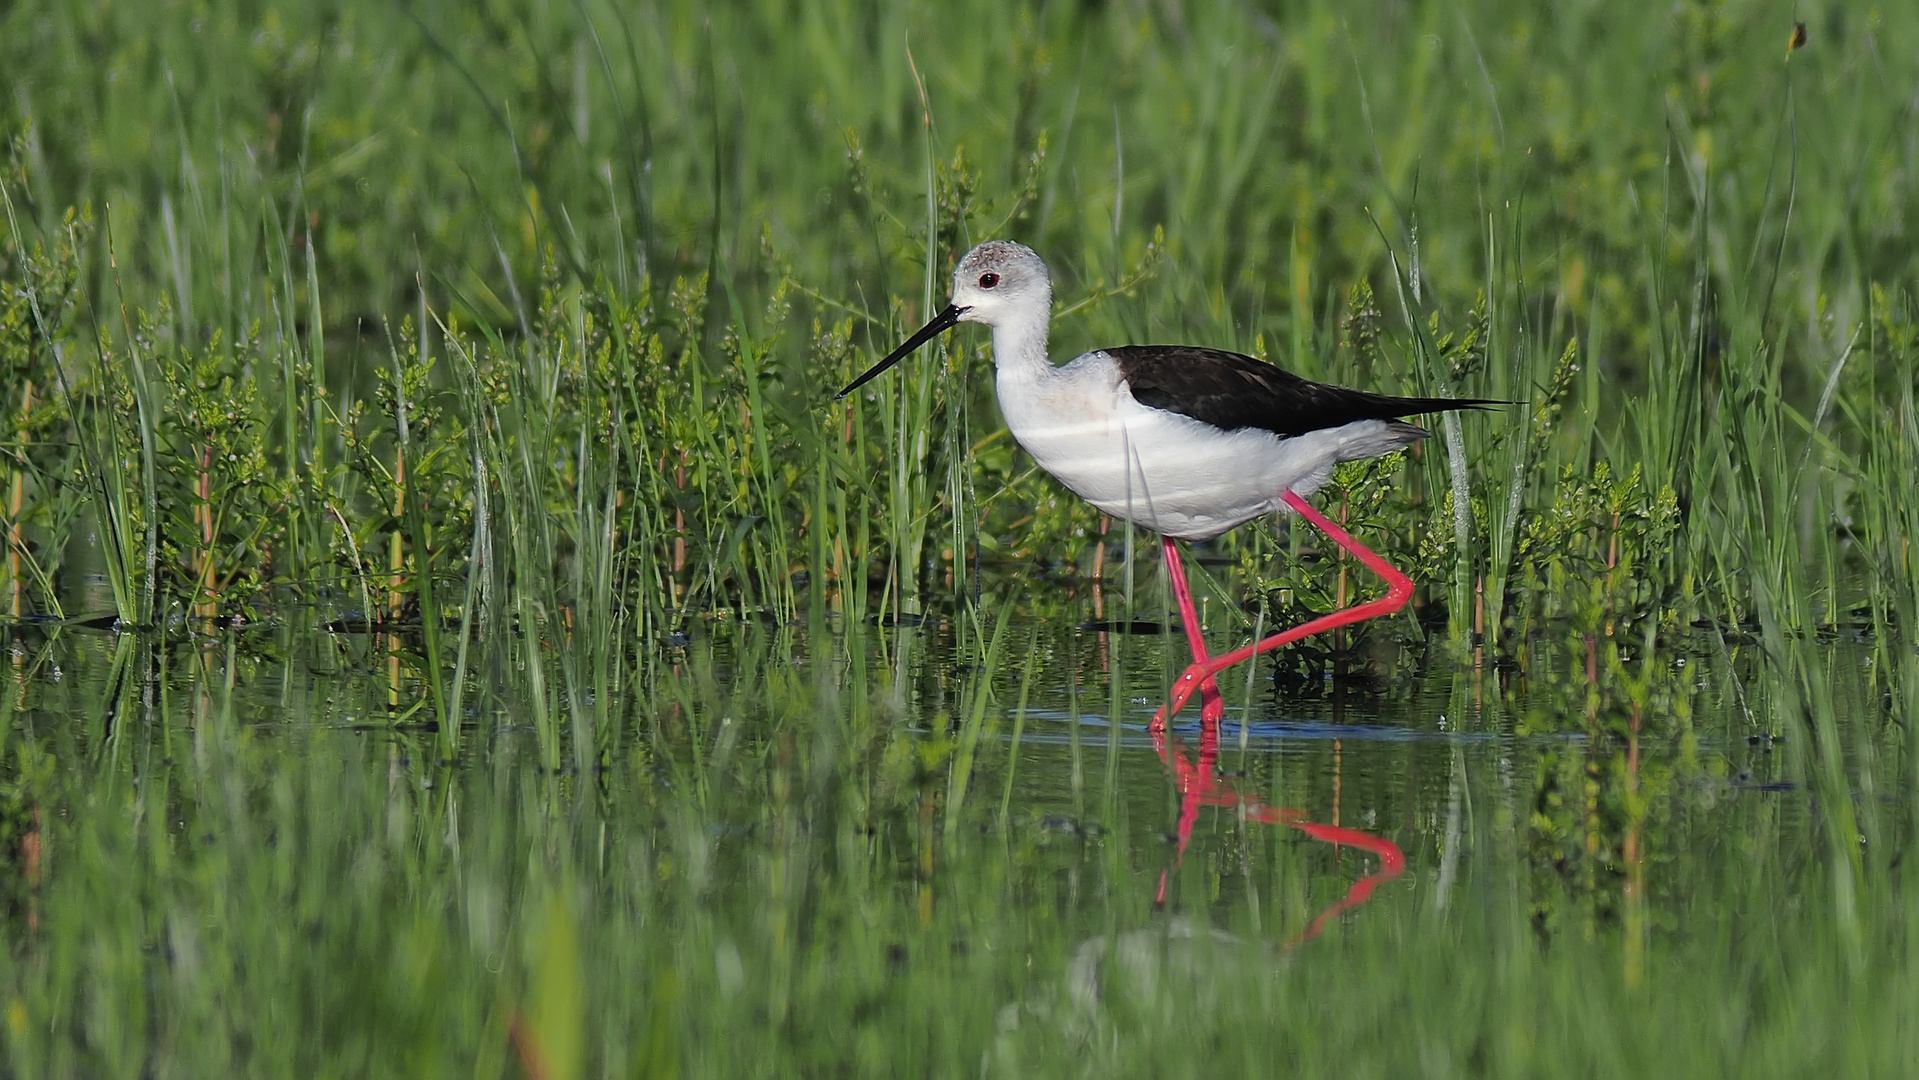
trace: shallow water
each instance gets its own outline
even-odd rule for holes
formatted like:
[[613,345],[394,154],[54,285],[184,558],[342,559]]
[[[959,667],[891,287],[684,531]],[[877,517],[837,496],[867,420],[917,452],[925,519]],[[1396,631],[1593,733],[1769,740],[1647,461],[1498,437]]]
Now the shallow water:
[[[1625,689],[1592,686],[1546,642],[1518,672],[1475,668],[1429,640],[1382,649],[1386,677],[1275,686],[1267,668],[1226,676],[1227,717],[1214,744],[1190,705],[1163,739],[1148,725],[1184,650],[1179,637],[1086,631],[1075,618],[1010,617],[990,666],[966,625],[769,627],[715,624],[649,656],[647,690],[620,692],[599,767],[543,769],[535,724],[507,663],[481,676],[457,761],[444,766],[433,725],[391,725],[389,664],[367,637],[261,627],[158,648],[129,635],[18,627],[4,691],[8,1055],[16,1075],[347,1075],[1209,1075],[1220,1067],[1391,1075],[1863,1071],[1919,1059],[1906,1006],[1914,990],[1910,770],[1903,736],[1868,689],[1869,645],[1801,643],[1832,677],[1853,837],[1839,843],[1801,732],[1779,718],[1754,658],[1697,641],[1637,664],[1651,687],[1635,719]],[[403,674],[402,709],[423,692]]]

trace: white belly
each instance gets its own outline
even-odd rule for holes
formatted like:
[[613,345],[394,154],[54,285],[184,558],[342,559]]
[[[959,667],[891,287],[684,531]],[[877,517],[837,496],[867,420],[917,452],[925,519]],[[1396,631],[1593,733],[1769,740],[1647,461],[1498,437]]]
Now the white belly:
[[1139,405],[1104,355],[1095,352],[1054,371],[1055,377],[1033,380],[1000,378],[999,401],[1011,434],[1045,471],[1102,511],[1164,535],[1187,540],[1211,539],[1246,521],[1281,508],[1286,489],[1306,496],[1325,484],[1337,462],[1377,454],[1393,447],[1372,448],[1388,435],[1385,421],[1366,421],[1287,439],[1253,427],[1229,432],[1182,415]]

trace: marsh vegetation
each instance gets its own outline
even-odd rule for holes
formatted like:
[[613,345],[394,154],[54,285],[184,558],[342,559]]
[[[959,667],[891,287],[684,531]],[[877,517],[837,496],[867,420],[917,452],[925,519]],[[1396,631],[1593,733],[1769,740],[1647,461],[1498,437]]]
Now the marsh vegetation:
[[[1342,1075],[1891,1075],[1917,1061],[1919,512],[1905,487],[1919,471],[1919,12],[1690,0],[1650,13],[1628,5],[1248,3],[373,4],[45,4],[0,10],[0,635],[0,1025],[17,1076],[404,1075]],[[985,334],[962,330],[843,403],[831,394],[935,310],[960,252],[999,235],[1034,246],[1056,274],[1055,355],[1110,343],[1187,341],[1240,350],[1326,382],[1521,402],[1497,414],[1448,416],[1414,452],[1342,470],[1316,503],[1421,583],[1406,615],[1287,652],[1230,681],[1222,741],[1144,728],[1184,655],[1152,543],[1077,501],[1024,459],[998,422]],[[1203,545],[1194,586],[1222,642],[1369,594],[1366,575],[1277,519]]]

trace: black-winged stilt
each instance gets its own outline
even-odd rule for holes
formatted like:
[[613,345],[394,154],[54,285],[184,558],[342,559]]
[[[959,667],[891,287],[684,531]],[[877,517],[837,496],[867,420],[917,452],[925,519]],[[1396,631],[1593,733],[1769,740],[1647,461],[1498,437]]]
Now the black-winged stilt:
[[[1336,464],[1391,453],[1429,436],[1425,429],[1399,421],[1402,417],[1496,404],[1491,400],[1390,397],[1313,382],[1242,354],[1188,346],[1127,346],[1094,350],[1056,367],[1047,356],[1052,297],[1049,271],[1036,253],[1015,241],[989,241],[970,250],[957,265],[951,304],[839,394],[843,398],[958,322],[982,323],[992,328],[998,401],[1011,435],[1039,466],[1102,511],[1160,533],[1167,567],[1193,658],[1153,723],[1157,731],[1198,691],[1204,724],[1215,724],[1224,712],[1213,677],[1226,668],[1301,638],[1396,611],[1411,597],[1412,582],[1304,500],[1327,482]],[[1204,541],[1283,506],[1307,520],[1389,583],[1386,596],[1320,617],[1215,658],[1209,657],[1174,540]]]

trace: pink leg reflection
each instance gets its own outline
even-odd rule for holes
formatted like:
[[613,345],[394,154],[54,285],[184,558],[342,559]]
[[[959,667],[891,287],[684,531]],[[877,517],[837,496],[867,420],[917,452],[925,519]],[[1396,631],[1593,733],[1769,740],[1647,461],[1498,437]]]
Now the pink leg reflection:
[[[1152,730],[1156,750],[1168,767],[1181,794],[1181,812],[1177,829],[1176,867],[1183,858],[1202,806],[1230,807],[1250,821],[1290,826],[1321,842],[1358,848],[1379,857],[1379,870],[1355,882],[1342,899],[1320,912],[1304,931],[1286,943],[1289,948],[1319,935],[1333,918],[1368,901],[1378,886],[1402,876],[1406,865],[1402,850],[1388,839],[1354,829],[1304,820],[1304,811],[1269,807],[1255,797],[1239,793],[1230,782],[1216,776],[1219,735],[1217,722],[1202,725],[1198,764],[1194,765],[1164,727]],[[1155,902],[1163,906],[1167,897],[1168,871],[1161,871]]]

